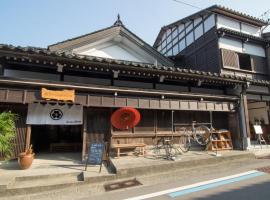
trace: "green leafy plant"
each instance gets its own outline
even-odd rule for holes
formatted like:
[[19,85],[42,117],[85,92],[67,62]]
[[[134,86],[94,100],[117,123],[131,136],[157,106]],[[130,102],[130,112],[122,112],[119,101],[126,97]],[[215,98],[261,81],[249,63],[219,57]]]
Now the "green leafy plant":
[[14,144],[14,139],[16,135],[16,129],[15,122],[17,118],[17,115],[13,113],[9,112],[4,112],[0,113],[0,151],[4,156],[5,159],[9,159],[13,154]]

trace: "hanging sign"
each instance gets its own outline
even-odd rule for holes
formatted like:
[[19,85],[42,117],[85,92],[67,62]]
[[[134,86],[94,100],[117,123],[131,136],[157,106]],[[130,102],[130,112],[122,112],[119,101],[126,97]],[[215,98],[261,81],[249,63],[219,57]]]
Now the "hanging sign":
[[45,88],[42,88],[41,91],[41,97],[44,99],[51,100],[55,100],[70,101],[74,102],[75,98],[75,90],[66,90],[68,89],[62,90],[49,90]]
[[66,105],[68,104],[61,105],[57,104],[51,105],[53,104],[46,104],[34,103],[28,105],[28,109],[27,118],[26,124],[39,125],[77,125],[82,124],[83,120],[83,109],[82,105]]

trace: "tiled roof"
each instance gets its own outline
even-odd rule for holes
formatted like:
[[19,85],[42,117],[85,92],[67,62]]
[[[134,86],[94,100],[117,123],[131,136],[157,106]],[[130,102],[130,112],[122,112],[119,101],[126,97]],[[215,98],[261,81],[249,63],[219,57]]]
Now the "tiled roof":
[[227,12],[230,12],[237,15],[242,16],[249,19],[253,20],[266,25],[267,23],[268,25],[268,22],[264,20],[250,15],[245,13],[234,10],[224,6],[219,5],[215,5],[207,9],[213,10],[214,9],[219,9],[223,10]]
[[158,65],[155,65],[147,63],[142,63],[130,61],[120,60],[90,56],[74,54],[72,54],[69,52],[59,52],[49,51],[48,49],[32,47],[24,47],[1,44],[0,45],[0,58],[1,56],[1,50],[8,51],[14,54],[19,53],[34,54],[46,56],[50,56],[54,58],[61,58],[70,59],[71,62],[75,60],[84,61],[103,63],[114,64],[118,65],[134,67],[144,69],[151,70],[151,72],[174,72],[179,73],[184,75],[195,76],[204,76],[204,78],[210,78],[223,79],[230,82],[239,81],[246,81],[247,77],[233,75],[221,74],[197,70],[187,69],[180,67],[170,67]]
[[270,41],[266,39],[261,37],[255,36],[248,34],[247,34],[240,32],[224,28],[219,28],[217,31],[217,33],[224,33],[222,32],[226,33],[242,37],[247,38],[258,41],[263,42],[270,42]]
[[185,22],[197,17],[203,14],[215,12],[213,13],[220,13],[224,15],[227,13],[230,14],[244,18],[253,22],[258,25],[263,26],[268,24],[268,22],[258,18],[252,16],[226,7],[218,5],[214,5],[205,9],[200,10],[200,11],[193,14],[189,16],[183,18],[172,23],[162,27],[155,41],[153,46],[156,47],[158,43],[161,38],[162,34],[168,29]]

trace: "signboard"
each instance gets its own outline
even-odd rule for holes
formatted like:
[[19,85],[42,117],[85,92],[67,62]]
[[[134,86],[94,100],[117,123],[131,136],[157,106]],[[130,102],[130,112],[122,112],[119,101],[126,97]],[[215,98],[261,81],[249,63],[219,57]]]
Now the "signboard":
[[254,129],[256,134],[263,134],[263,133],[262,129],[260,125],[254,125]]
[[98,143],[91,143],[88,150],[88,155],[86,163],[85,170],[87,170],[87,165],[88,163],[92,165],[100,165],[100,172],[101,170],[101,169],[103,158],[105,147],[105,143],[101,143],[102,142]]
[[55,100],[70,101],[74,102],[75,98],[75,90],[57,90],[59,91],[55,90],[49,90],[45,88],[42,88],[41,91],[41,97],[48,100]]
[[39,125],[79,125],[83,123],[83,109],[82,105],[71,105],[63,104],[65,105],[53,104],[55,105],[49,104],[34,103],[28,105],[28,110],[26,124]]

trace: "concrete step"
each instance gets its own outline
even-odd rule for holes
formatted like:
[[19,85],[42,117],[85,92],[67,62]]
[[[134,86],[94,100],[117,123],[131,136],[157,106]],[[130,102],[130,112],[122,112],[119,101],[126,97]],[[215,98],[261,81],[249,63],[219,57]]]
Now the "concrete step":
[[140,163],[136,165],[135,163],[134,163],[126,165],[117,164],[118,160],[112,159],[112,163],[114,170],[115,170],[118,177],[133,176],[135,177],[138,176],[146,174],[151,174],[164,172],[168,171],[168,169],[172,171],[181,168],[183,169],[192,167],[193,166],[200,166],[214,164],[221,162],[229,162],[235,160],[244,159],[242,160],[251,159],[255,159],[255,155],[253,153],[249,152],[241,152],[233,154],[218,156],[214,156],[214,152],[212,157],[192,158],[188,160],[169,161],[148,163]]
[[29,176],[15,177],[14,180],[7,185],[6,188],[1,190],[0,197],[6,197],[20,195],[24,195],[42,192],[52,190],[64,188],[73,186],[74,185],[81,184],[83,181],[83,174],[81,173],[68,173],[64,174],[61,174],[33,176]]
[[115,180],[116,176],[113,174],[106,175],[102,174],[95,176],[93,176],[87,172],[71,172],[69,173],[47,174],[42,175],[22,176],[15,177],[11,182],[1,188],[0,198],[4,197],[9,198],[18,196],[18,197],[27,195],[31,194],[35,194],[59,190],[63,189],[74,188],[78,188],[84,185],[91,184],[97,184],[106,181]]

